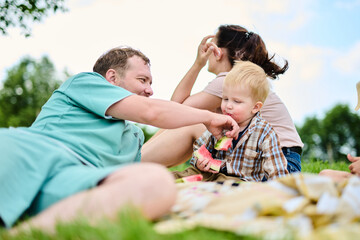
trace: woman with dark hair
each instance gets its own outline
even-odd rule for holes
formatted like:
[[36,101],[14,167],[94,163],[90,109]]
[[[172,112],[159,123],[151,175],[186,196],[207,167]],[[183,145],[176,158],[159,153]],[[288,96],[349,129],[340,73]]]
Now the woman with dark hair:
[[[283,74],[288,68],[287,60],[282,67],[274,62],[274,55],[270,56],[262,39],[257,33],[249,32],[246,28],[236,25],[221,25],[218,29],[216,35],[211,35],[204,37],[199,46],[196,60],[184,77],[178,85],[173,94],[171,100],[197,108],[210,110],[216,112],[220,112],[220,108],[222,95],[222,85],[226,75],[232,68],[236,60],[250,61],[262,67],[267,75],[271,79],[276,79],[279,74]],[[161,130],[142,148],[142,161],[158,162],[167,166],[174,166],[186,161],[192,155],[192,144],[194,140],[198,138],[205,129],[202,125],[197,125],[178,129],[168,130]],[[301,155],[303,144],[297,132],[292,119],[286,107],[279,97],[272,91],[271,91],[261,111],[262,117],[270,123],[275,130],[279,137],[282,150],[288,162],[288,169],[289,173],[301,171]],[[216,74],[216,78],[209,82],[202,92],[191,95],[191,91],[200,71],[206,64],[208,61],[208,71],[212,73]]]

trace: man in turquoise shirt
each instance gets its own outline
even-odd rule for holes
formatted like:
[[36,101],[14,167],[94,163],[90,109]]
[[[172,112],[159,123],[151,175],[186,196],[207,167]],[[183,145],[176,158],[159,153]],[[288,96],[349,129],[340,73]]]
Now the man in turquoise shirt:
[[152,95],[150,65],[149,59],[139,51],[129,48],[113,48],[97,60],[91,73],[80,73],[68,79],[50,98],[31,127],[27,128],[0,129],[0,150],[1,154],[0,183],[0,223],[9,228],[24,215],[33,217],[18,227],[23,229],[31,226],[52,230],[57,221],[70,221],[81,215],[95,220],[105,216],[113,219],[125,204],[130,203],[138,207],[149,219],[155,219],[168,211],[174,202],[176,194],[173,179],[166,169],[154,163],[139,163],[141,158],[141,148],[144,139],[142,131],[129,121],[137,122],[163,128],[174,128],[201,123],[205,125],[218,139],[224,129],[229,129],[227,135],[234,138],[239,132],[237,124],[231,117],[189,107],[172,102],[146,98]]

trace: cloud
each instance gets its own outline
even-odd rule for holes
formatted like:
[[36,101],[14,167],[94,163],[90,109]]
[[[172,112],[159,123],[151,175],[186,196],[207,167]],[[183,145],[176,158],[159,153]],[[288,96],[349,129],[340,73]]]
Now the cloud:
[[333,66],[341,73],[343,73],[349,75],[353,74],[359,76],[358,79],[360,79],[360,45],[360,41],[358,41],[346,52],[343,54],[339,54],[338,59],[333,62]]
[[296,14],[291,21],[289,21],[288,25],[288,29],[291,31],[295,31],[301,28],[307,24],[312,19],[314,15],[312,12],[308,11],[309,12],[304,12]]
[[[278,80],[273,81],[274,90],[280,97],[288,108],[288,110],[296,123],[300,123],[307,116],[321,112],[324,107],[328,107],[329,101],[326,99],[329,99],[328,95],[331,93],[327,84],[331,82],[327,77],[329,66],[331,62],[329,59],[335,59],[336,55],[332,49],[325,48],[312,45],[304,45],[286,44],[279,42],[270,42],[270,44],[275,49],[278,56],[283,57],[289,61],[289,69],[284,75],[280,75]],[[278,57],[276,62],[280,62],[279,57]]]
[[283,78],[291,78],[292,85],[300,82],[312,84],[321,79],[321,76],[325,69],[326,62],[328,58],[333,56],[333,50],[324,48],[313,45],[286,45],[282,43],[276,42],[277,43],[271,42],[272,47],[277,50],[277,54],[283,57],[288,60],[289,64],[289,69]]

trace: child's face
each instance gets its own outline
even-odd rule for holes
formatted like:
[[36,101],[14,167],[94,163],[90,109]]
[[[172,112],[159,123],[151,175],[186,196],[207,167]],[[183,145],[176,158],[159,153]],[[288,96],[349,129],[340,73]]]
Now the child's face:
[[243,126],[247,126],[247,125],[254,115],[256,113],[259,111],[258,104],[260,102],[255,102],[252,97],[249,88],[246,86],[227,86],[226,83],[223,87],[223,96],[221,105],[222,113],[230,116],[238,123],[240,127]]

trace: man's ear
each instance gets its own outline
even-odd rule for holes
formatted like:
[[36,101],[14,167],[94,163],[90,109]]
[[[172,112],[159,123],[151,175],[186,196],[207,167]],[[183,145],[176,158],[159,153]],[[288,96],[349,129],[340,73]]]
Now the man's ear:
[[255,114],[260,111],[261,107],[262,109],[263,103],[259,101],[257,102],[256,103],[253,108],[252,112]]
[[117,79],[117,74],[115,70],[113,69],[108,69],[106,73],[105,78],[110,84],[115,85],[116,85]]

